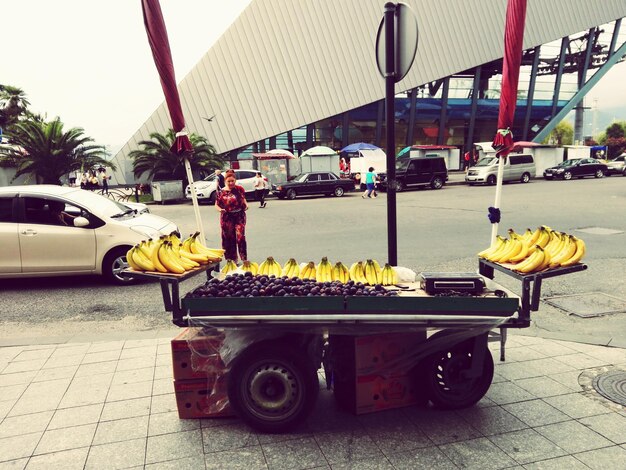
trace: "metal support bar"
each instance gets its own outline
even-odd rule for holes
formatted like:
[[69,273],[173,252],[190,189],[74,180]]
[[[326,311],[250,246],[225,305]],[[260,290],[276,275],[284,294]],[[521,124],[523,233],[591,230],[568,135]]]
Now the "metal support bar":
[[408,126],[405,145],[409,146],[413,144],[414,136],[414,132],[416,109],[416,100],[418,88],[413,88],[410,92],[410,106],[409,115]]
[[503,362],[505,361],[505,348],[508,332],[507,328],[500,327],[500,361]]
[[447,112],[449,92],[449,84],[450,78],[449,76],[444,79],[443,84],[442,95],[441,108],[439,122],[439,127],[437,139],[437,145],[441,145],[444,144],[445,132],[447,121]]
[[473,85],[473,89],[471,103],[471,110],[470,121],[466,143],[471,146],[473,142],[474,132],[475,123],[476,119],[477,101],[478,97],[481,73],[481,66],[477,66],[475,70]]
[[342,118],[342,148],[347,146],[349,143],[349,111],[347,111],[343,113]]
[[527,96],[527,103],[525,115],[524,120],[523,133],[522,140],[528,140],[528,133],[531,114],[536,84],[536,80],[538,68],[540,57],[540,52],[541,46],[536,46],[531,71],[529,86]]
[[471,364],[470,368],[461,372],[462,377],[470,379],[482,376],[485,354],[488,349],[488,331],[475,337],[473,347]]
[[557,71],[555,79],[555,84],[553,94],[553,100],[552,105],[551,112],[550,116],[553,118],[556,113],[560,91],[562,77],[563,73],[565,58],[566,50],[569,44],[569,37],[562,38]]
[[614,53],[616,44],[617,44],[617,40],[619,33],[622,19],[620,18],[615,21],[614,31],[612,36],[608,53],[608,57],[610,58]]

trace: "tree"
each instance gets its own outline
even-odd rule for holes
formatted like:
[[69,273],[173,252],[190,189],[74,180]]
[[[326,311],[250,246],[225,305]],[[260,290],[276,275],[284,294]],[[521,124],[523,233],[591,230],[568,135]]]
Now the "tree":
[[5,133],[9,133],[11,127],[17,123],[20,117],[26,114],[27,108],[30,104],[26,97],[24,91],[19,88],[7,85],[0,85],[0,127]]
[[624,127],[626,126],[626,122],[614,122],[606,128],[606,135],[607,139],[613,138],[614,139],[625,138],[625,131]]
[[11,145],[0,148],[0,162],[11,163],[17,167],[15,178],[25,174],[32,174],[37,184],[61,184],[61,177],[73,171],[93,168],[104,166],[116,170],[115,165],[105,159],[107,155],[104,147],[92,144],[93,139],[84,135],[84,130],[80,128],[72,128],[64,133],[63,124],[58,117],[48,123],[42,120],[29,120],[21,121],[13,126],[10,139]]
[[[614,138],[609,136],[606,140],[605,144],[607,147],[607,155],[603,158],[608,158],[612,159],[622,154],[626,148],[626,137],[618,137]],[[608,134],[608,128],[607,131]]]
[[[140,149],[129,152],[129,156],[133,161],[133,173],[137,179],[146,172],[149,179],[168,178],[187,180],[184,165],[184,159],[170,150],[175,140],[175,133],[171,128],[165,135],[155,132],[150,134],[150,140],[139,141]],[[222,167],[224,162],[222,158],[216,155],[215,148],[203,137],[196,134],[190,134],[189,138],[194,148],[194,152],[190,160],[192,170],[209,172]]]
[[542,143],[547,144],[551,143],[555,143],[560,146],[563,145],[571,145],[573,142],[574,130],[572,124],[566,121],[561,121],[550,133],[547,137]]

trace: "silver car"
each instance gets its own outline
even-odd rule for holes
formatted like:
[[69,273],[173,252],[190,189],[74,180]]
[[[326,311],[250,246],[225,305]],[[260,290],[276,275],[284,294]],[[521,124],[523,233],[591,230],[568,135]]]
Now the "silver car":
[[608,171],[607,175],[620,174],[626,177],[626,154],[623,154],[610,161],[607,163]]

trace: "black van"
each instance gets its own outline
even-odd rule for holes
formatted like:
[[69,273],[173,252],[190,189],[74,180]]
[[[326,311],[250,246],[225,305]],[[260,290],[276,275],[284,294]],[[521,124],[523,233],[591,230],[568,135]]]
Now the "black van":
[[[441,156],[423,156],[425,157],[407,158],[401,158],[396,161],[396,191],[399,192],[409,187],[424,186],[429,186],[433,189],[441,189],[448,179],[448,173],[445,158]],[[380,174],[380,185],[383,190],[386,190],[386,174]]]

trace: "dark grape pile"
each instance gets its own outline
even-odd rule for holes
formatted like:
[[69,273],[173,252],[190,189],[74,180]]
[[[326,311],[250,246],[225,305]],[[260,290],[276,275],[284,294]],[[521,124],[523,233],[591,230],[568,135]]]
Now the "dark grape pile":
[[385,290],[382,285],[369,286],[349,280],[346,284],[338,281],[328,282],[318,282],[314,280],[262,275],[254,275],[247,272],[243,274],[232,274],[221,280],[214,278],[208,281],[187,294],[186,297],[244,297],[248,298],[255,297],[303,297],[326,296],[395,296],[398,292]]

